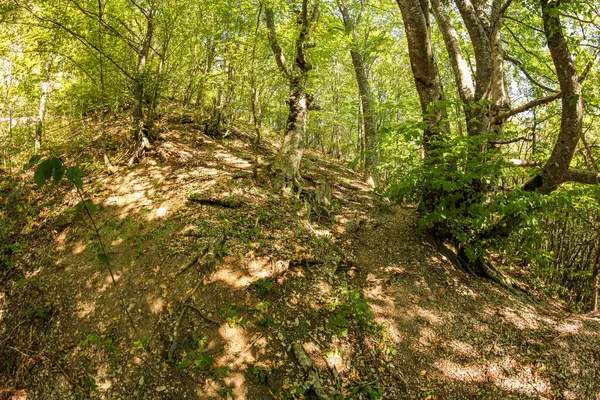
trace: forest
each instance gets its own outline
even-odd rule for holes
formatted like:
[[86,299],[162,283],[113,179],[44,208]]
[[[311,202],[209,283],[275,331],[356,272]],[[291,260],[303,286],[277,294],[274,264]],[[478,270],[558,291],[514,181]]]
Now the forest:
[[587,0],[6,0],[0,2],[0,399],[600,399],[600,2]]

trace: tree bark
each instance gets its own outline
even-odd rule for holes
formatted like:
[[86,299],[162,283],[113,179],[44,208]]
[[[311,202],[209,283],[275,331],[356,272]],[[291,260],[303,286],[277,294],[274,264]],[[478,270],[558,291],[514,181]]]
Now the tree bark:
[[309,40],[310,33],[318,13],[318,5],[313,6],[309,15],[308,0],[303,0],[301,13],[298,17],[299,30],[295,45],[295,54],[293,68],[289,68],[282,48],[279,44],[277,37],[273,11],[270,7],[265,8],[265,19],[268,31],[268,40],[273,51],[277,66],[289,81],[289,97],[287,101],[289,110],[284,136],[279,152],[271,167],[279,187],[299,190],[301,187],[300,166],[305,145],[306,128],[308,111],[316,107],[312,96],[306,92],[305,85],[308,73],[312,69],[312,65],[306,60],[305,49],[314,46]]
[[142,141],[142,136],[145,136],[147,127],[144,126],[143,104],[143,100],[145,85],[145,68],[150,49],[154,31],[154,10],[150,10],[148,15],[146,15],[146,32],[140,49],[138,55],[137,71],[134,82],[134,87],[133,91],[134,97],[134,101],[132,113],[133,117],[134,138],[138,141]]
[[352,40],[350,53],[359,91],[360,101],[362,109],[362,120],[365,144],[364,163],[364,180],[372,186],[376,186],[378,182],[376,171],[378,163],[377,134],[377,121],[372,92],[364,63],[362,54],[358,50],[356,44],[355,21],[351,16],[343,0],[338,0],[338,7],[342,16],[342,20],[347,35],[350,35]]
[[[34,150],[35,154],[39,153],[42,144],[43,128],[47,107],[47,100],[50,84],[50,79],[53,56],[53,52],[50,51],[45,62],[43,71],[44,75],[41,84],[41,91],[37,117],[35,127]],[[53,35],[53,42],[56,35]]]
[[574,61],[568,47],[555,1],[540,0],[545,34],[559,81],[561,92],[561,123],[559,135],[550,157],[539,174],[532,179],[525,185],[525,189],[546,194],[555,190],[561,183],[574,178],[585,180],[589,179],[589,183],[598,183],[590,174],[580,174],[569,172],[569,167],[582,134],[583,110],[583,98],[581,94],[581,81],[576,69]]
[[427,125],[423,137],[423,152],[425,159],[431,158],[435,140],[443,129],[441,122],[445,117],[445,111],[443,107],[439,107],[437,102],[444,99],[443,91],[432,49],[429,19],[429,5],[428,0],[396,0],[401,12],[408,43],[409,57],[422,111]]

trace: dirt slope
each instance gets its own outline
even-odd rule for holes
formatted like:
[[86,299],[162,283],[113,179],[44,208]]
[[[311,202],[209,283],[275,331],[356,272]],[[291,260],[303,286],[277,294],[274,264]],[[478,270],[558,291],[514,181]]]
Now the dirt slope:
[[[115,286],[97,255],[100,248],[84,215],[72,209],[78,200],[67,184],[34,192],[27,197],[36,210],[22,225],[21,249],[11,254],[11,268],[0,271],[0,398],[29,399],[269,399],[318,398],[320,390],[335,399],[502,399],[506,398],[559,399],[600,399],[600,317],[568,315],[463,274],[415,233],[415,211],[391,205],[370,192],[353,172],[317,153],[307,153],[305,180],[310,190],[327,180],[334,194],[331,207],[316,206],[309,191],[302,198],[286,198],[275,192],[266,177],[252,178],[250,137],[238,130],[222,140],[204,136],[194,124],[169,124],[158,147],[133,168],[121,167],[112,174],[93,174],[86,179],[86,194],[99,208],[94,214],[117,281]],[[26,182],[3,186],[3,212],[25,213],[14,208],[15,186],[30,185]],[[267,143],[261,150],[261,165],[266,165],[274,149]],[[309,374],[321,382],[301,395]],[[302,367],[304,353],[312,367]],[[121,305],[131,314],[133,327]]]

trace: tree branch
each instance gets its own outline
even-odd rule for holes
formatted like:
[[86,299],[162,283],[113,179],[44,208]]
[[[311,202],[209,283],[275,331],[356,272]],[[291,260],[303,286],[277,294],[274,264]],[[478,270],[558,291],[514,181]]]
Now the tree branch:
[[592,171],[573,169],[569,169],[565,175],[564,182],[572,182],[586,184],[600,184],[600,173]]
[[487,142],[494,145],[501,145],[515,143],[519,141],[525,141],[529,142],[534,141],[530,138],[524,137],[518,137],[518,138],[506,140],[502,141],[503,140],[491,140]]
[[274,15],[273,10],[269,7],[265,7],[265,19],[268,30],[268,38],[269,42],[274,54],[277,65],[281,72],[283,72],[286,76],[290,77],[291,73],[287,66],[286,60],[282,49],[278,42],[275,25],[274,19]]
[[537,106],[547,104],[551,102],[560,98],[563,93],[559,92],[552,95],[545,97],[536,99],[525,104],[521,106],[499,114],[495,117],[495,121],[503,120],[511,117],[515,115],[526,111]]
[[505,54],[504,59],[517,67],[526,77],[530,82],[538,87],[547,91],[555,93],[560,92],[557,90],[549,87],[541,83],[533,78],[529,72],[524,68],[522,62],[517,59],[511,56]]
[[595,51],[592,57],[592,58],[587,64],[582,72],[580,76],[579,81],[581,83],[585,80],[587,76],[594,64],[597,57],[600,52],[600,45]]

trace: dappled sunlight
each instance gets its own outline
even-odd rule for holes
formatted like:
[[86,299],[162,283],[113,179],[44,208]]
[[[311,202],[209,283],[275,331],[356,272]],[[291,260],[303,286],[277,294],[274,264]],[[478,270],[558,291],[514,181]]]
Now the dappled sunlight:
[[444,342],[444,346],[455,353],[461,356],[475,358],[480,357],[480,354],[476,348],[472,345],[468,343],[454,339],[449,341]]
[[564,321],[556,326],[556,331],[562,336],[581,334],[583,328],[583,324],[579,321]]
[[509,307],[505,307],[498,311],[498,315],[502,315],[505,320],[513,325],[518,328],[524,330],[536,330],[540,328],[540,324],[537,320],[537,315],[531,311],[527,311],[517,310]]
[[222,388],[221,384],[213,378],[209,377],[204,382],[202,387],[196,387],[195,393],[198,398],[205,399],[221,399],[220,392]]
[[159,297],[148,301],[148,305],[151,313],[155,314],[159,314],[162,313],[165,308],[167,304],[165,299],[163,297]]
[[220,267],[217,271],[212,274],[207,283],[213,283],[219,281],[223,282],[230,286],[234,288],[242,288],[247,286],[257,279],[249,275],[243,270],[232,265]]
[[78,241],[73,245],[72,250],[72,254],[79,254],[83,252],[87,249],[87,247],[82,241]]
[[432,325],[440,325],[444,322],[448,322],[448,318],[444,318],[434,311],[420,307],[421,306],[414,305],[411,311],[417,316],[425,320]]
[[241,372],[230,373],[227,377],[223,378],[225,383],[230,389],[231,387],[231,392],[235,400],[247,400],[248,389],[245,384],[246,380],[244,376]]
[[[123,272],[113,271],[113,275],[111,276],[107,276],[104,278],[104,282],[102,286],[97,289],[97,292],[101,293],[105,291],[121,278]],[[113,276],[115,281],[114,283],[113,281]]]
[[92,302],[86,302],[78,301],[76,305],[76,309],[77,311],[76,313],[79,318],[85,318],[89,316],[90,314],[94,312],[95,308],[95,304]]
[[465,366],[457,363],[448,359],[440,359],[434,362],[434,366],[446,377],[451,379],[460,381],[465,383],[484,382],[487,380],[484,368],[476,364]]
[[252,167],[252,164],[245,160],[236,156],[229,152],[219,151],[214,152],[214,157],[218,160],[232,167],[244,169],[248,169]]

